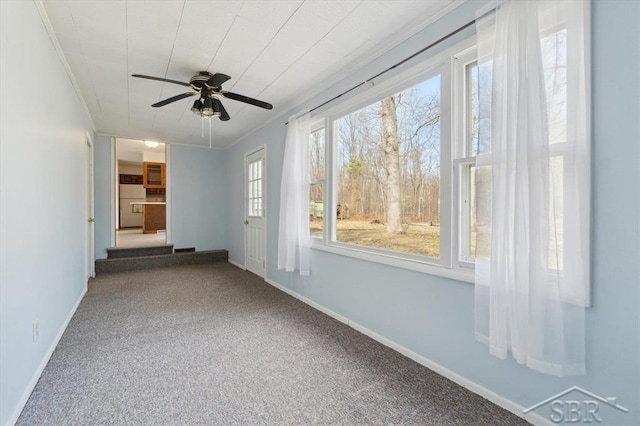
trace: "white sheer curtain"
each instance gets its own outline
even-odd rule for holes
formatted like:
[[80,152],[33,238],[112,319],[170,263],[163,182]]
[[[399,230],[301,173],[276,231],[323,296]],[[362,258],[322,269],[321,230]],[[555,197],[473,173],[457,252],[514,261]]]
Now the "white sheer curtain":
[[480,81],[490,81],[491,90],[484,102],[490,102],[490,153],[478,157],[476,176],[476,199],[478,211],[491,211],[490,221],[477,221],[475,318],[477,338],[489,345],[490,353],[503,359],[510,353],[518,362],[543,373],[560,376],[585,374],[584,337],[585,333],[584,312],[589,303],[590,154],[588,71],[589,64],[588,15],[589,1],[501,1],[493,14],[478,18],[477,26]]
[[310,275],[309,252],[310,237],[309,224],[309,150],[310,118],[308,113],[299,118],[292,116],[288,121],[281,185],[278,248],[278,269],[283,269],[289,273],[299,269],[300,275]]

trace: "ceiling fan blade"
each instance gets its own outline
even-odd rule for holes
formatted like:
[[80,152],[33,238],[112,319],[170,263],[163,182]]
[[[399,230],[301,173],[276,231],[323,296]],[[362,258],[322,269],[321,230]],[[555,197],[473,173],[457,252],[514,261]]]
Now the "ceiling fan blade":
[[156,103],[151,106],[153,107],[161,107],[170,103],[189,97],[196,95],[199,92],[188,92],[186,93],[180,94],[164,100]]
[[255,99],[246,96],[231,92],[221,91],[220,93],[227,98],[246,103],[263,108],[271,110],[273,107],[271,104]]
[[214,109],[220,112],[220,114],[219,119],[222,121],[226,121],[230,120],[230,117],[228,113],[224,107],[219,99],[213,97]]
[[132,77],[142,78],[147,79],[165,82],[176,84],[188,87],[192,86],[188,83],[183,82],[175,80],[168,79],[157,77],[143,75],[137,74],[132,74]]
[[211,87],[215,87],[219,88],[224,82],[228,81],[231,77],[227,75],[221,73],[217,73],[210,77],[206,84]]

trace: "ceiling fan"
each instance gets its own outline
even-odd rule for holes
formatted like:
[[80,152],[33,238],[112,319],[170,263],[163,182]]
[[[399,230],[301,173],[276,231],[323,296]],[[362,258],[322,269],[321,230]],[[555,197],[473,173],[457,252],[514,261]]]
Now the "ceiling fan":
[[200,71],[197,75],[193,76],[188,83],[164,78],[135,74],[131,75],[134,77],[155,80],[180,85],[192,88],[194,91],[180,94],[158,102],[152,105],[152,107],[161,107],[176,101],[197,95],[200,96],[194,103],[191,109],[195,114],[205,118],[209,118],[217,116],[222,121],[228,121],[230,117],[219,98],[223,97],[242,102],[269,110],[274,107],[270,104],[259,100],[235,93],[222,90],[222,84],[231,78],[227,75],[219,73],[213,74],[206,71]]

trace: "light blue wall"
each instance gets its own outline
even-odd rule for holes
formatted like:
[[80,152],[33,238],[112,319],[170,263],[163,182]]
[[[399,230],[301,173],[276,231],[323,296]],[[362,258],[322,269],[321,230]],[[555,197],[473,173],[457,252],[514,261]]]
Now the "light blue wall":
[[[587,310],[587,376],[573,379],[555,379],[489,356],[486,348],[473,339],[473,289],[472,285],[318,251],[312,253],[313,276],[303,279],[276,270],[277,215],[286,117],[280,118],[224,152],[178,147],[172,153],[172,227],[175,247],[228,248],[232,260],[243,264],[243,154],[259,145],[267,144],[267,277],[415,352],[525,407],[575,384],[603,396],[618,396],[618,402],[632,410],[628,415],[606,412],[609,424],[640,424],[640,260],[638,169],[640,165],[638,82],[640,71],[640,3],[604,0],[593,5],[593,307]],[[0,145],[0,378],[0,425],[10,420],[26,396],[57,336],[86,286],[86,148],[83,134],[90,126],[32,2],[0,2],[2,119]],[[411,53],[471,19],[479,2],[470,2],[301,107],[316,105]],[[110,137],[95,137],[96,255],[103,258],[110,241]],[[39,86],[15,85],[15,81],[38,80],[47,69],[47,93],[44,97]],[[32,115],[17,107],[27,99],[36,99]],[[37,318],[40,324],[39,342],[32,343],[32,323]]]
[[[2,122],[0,128],[0,345],[0,425],[15,421],[65,325],[86,288],[88,275],[88,164],[89,154],[86,136],[91,127],[83,108],[42,23],[34,2],[2,2],[0,6],[0,106]],[[32,328],[34,320],[39,321],[39,339],[34,343]]]
[[[170,206],[170,242],[177,248],[195,247],[199,251],[226,248],[226,230],[227,170],[226,151],[205,148],[171,145],[168,163],[168,175],[170,190],[168,202]],[[111,169],[112,165],[111,136],[97,136],[94,149],[95,167],[95,214],[96,222],[95,229],[96,259],[102,259],[107,257],[106,249],[111,246],[111,235],[113,231],[111,227]]]
[[171,147],[169,165],[171,215],[171,240],[175,248],[195,247],[197,251],[217,249],[224,249],[226,241],[226,227],[227,167],[225,151],[175,145]]
[[[604,397],[615,396],[620,404],[631,410],[628,415],[606,408],[602,409],[608,424],[640,424],[640,254],[638,225],[640,214],[637,170],[640,166],[638,91],[640,27],[637,22],[640,11],[637,2],[609,1],[593,3],[593,203],[592,266],[593,306],[587,310],[587,376],[562,379],[543,375],[518,365],[511,360],[502,361],[489,355],[487,348],[473,338],[473,285],[319,251],[312,249],[312,275],[306,278],[276,270],[279,192],[284,144],[286,115],[228,149],[228,247],[231,260],[243,265],[243,154],[260,145],[267,144],[267,278],[272,280],[383,336],[524,407],[530,406],[576,384]],[[316,105],[424,46],[472,19],[475,10],[483,2],[469,2],[424,31],[300,108]]]

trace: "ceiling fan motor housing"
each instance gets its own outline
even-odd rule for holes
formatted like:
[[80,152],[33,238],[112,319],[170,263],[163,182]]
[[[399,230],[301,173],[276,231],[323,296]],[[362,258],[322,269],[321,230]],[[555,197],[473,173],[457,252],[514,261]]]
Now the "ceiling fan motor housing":
[[193,89],[197,91],[199,91],[204,87],[205,87],[206,82],[212,77],[212,74],[206,71],[202,71],[197,75],[193,76],[190,80],[190,84]]

